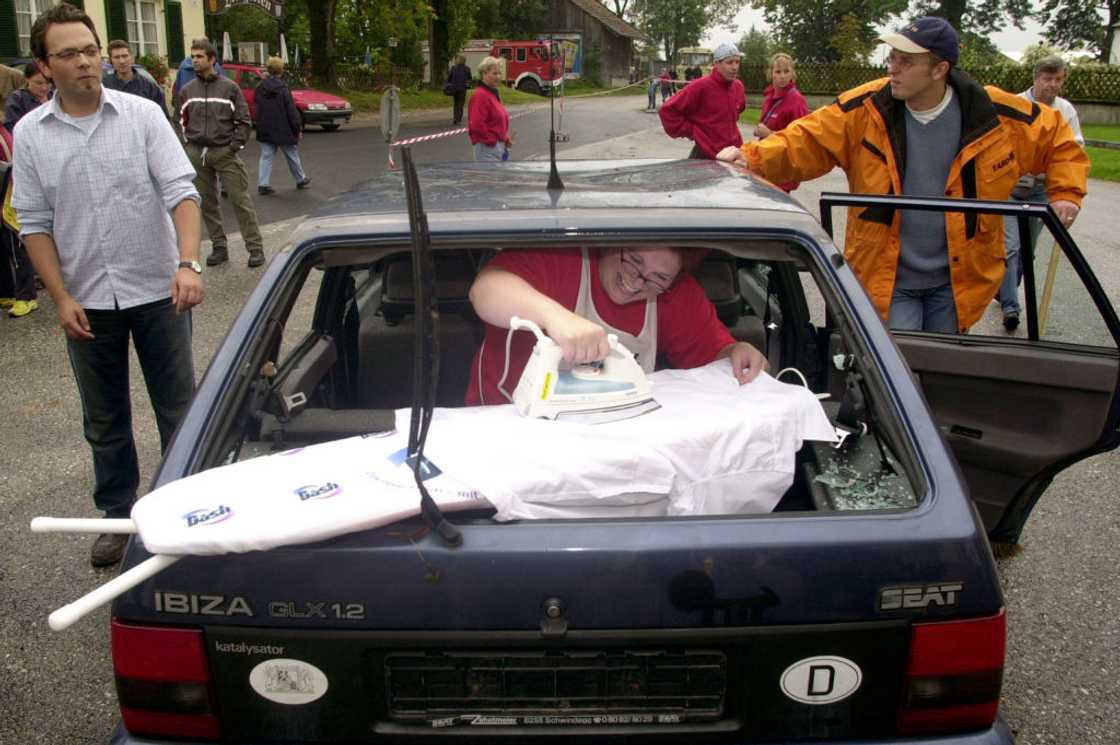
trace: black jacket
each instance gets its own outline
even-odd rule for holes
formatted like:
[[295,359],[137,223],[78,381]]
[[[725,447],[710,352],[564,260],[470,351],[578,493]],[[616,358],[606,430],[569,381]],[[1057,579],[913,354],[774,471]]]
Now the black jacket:
[[282,146],[297,144],[301,128],[301,118],[288,86],[279,78],[269,76],[256,87],[255,98],[257,117],[257,138],[259,142]]
[[453,92],[459,92],[466,91],[469,86],[471,75],[470,69],[464,64],[456,64],[449,70],[448,75],[447,82]]
[[184,141],[204,147],[232,146],[234,150],[242,149],[248,139],[251,122],[248,106],[238,86],[231,80],[223,75],[213,74],[205,80],[197,77],[180,89],[175,98],[174,109],[179,117],[180,129]]
[[41,102],[26,88],[14,90],[8,97],[5,104],[4,125],[9,131],[13,131],[16,124],[23,116],[39,106]]

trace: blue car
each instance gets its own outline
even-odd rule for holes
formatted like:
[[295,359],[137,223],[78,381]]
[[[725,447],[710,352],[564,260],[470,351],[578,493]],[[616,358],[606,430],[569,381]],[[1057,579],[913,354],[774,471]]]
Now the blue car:
[[[447,514],[462,540],[456,546],[419,517],[314,543],[236,554],[186,557],[119,598],[112,608],[112,652],[122,721],[110,739],[114,744],[503,742],[1005,744],[1014,740],[999,711],[1007,619],[991,546],[1014,546],[1035,502],[1060,470],[1119,443],[1120,320],[1086,264],[1047,206],[826,194],[821,217],[878,206],[1030,214],[1054,230],[1065,270],[1045,277],[1043,248],[1026,268],[1025,336],[888,332],[822,222],[767,182],[705,160],[563,162],[564,191],[548,190],[549,163],[441,164],[418,169],[433,254],[439,347],[437,407],[461,408],[482,329],[466,294],[481,265],[504,249],[659,244],[709,249],[695,275],[732,335],[766,352],[773,372],[794,366],[817,395],[843,442],[807,441],[797,453],[792,482],[773,511],[757,514],[566,517],[498,522],[488,506]],[[219,466],[394,428],[394,411],[413,404],[416,311],[409,213],[400,174],[387,174],[331,201],[301,225],[267,269],[215,356],[156,476],[156,487]],[[126,571],[151,555],[136,538],[124,557]],[[1042,300],[1052,279],[1067,301],[1050,311]],[[1096,323],[1063,316],[1077,301]]]

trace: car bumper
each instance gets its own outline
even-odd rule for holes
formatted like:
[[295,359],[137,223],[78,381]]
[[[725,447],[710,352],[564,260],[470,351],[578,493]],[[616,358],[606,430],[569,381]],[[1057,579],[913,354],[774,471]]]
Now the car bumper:
[[352,116],[352,109],[350,110],[306,110],[301,113],[305,124],[341,124],[349,122]]
[[[845,745],[1014,745],[1014,738],[1001,713],[992,727],[984,731],[941,737],[864,740],[844,740]],[[171,741],[143,739],[132,737],[119,722],[109,741],[109,745],[212,745],[212,743],[180,740]],[[799,740],[797,745],[834,745],[837,740]],[[658,737],[657,742],[666,742],[662,738]],[[248,743],[243,745],[258,745]]]

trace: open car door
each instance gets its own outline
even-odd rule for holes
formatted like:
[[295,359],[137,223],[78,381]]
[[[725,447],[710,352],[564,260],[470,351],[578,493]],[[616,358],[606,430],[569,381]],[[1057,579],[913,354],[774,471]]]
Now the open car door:
[[[937,424],[956,457],[991,541],[1016,544],[1028,515],[1056,474],[1091,455],[1114,449],[1120,442],[1120,322],[1105,290],[1093,274],[1085,258],[1048,205],[990,201],[826,194],[821,197],[822,221],[831,234],[830,209],[837,206],[858,207],[885,205],[898,208],[1002,214],[1020,230],[1023,283],[1020,296],[1027,327],[1010,336],[999,321],[998,305],[966,335],[897,331],[891,333],[919,382]],[[1028,220],[1041,220],[1045,228],[1032,250]]]

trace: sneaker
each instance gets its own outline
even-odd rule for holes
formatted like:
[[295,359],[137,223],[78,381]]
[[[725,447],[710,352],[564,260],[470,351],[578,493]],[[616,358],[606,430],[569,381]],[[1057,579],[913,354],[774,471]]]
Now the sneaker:
[[1015,311],[1011,311],[1003,314],[1003,327],[1009,332],[1016,330],[1019,326],[1020,320],[1019,312]]
[[12,307],[16,301],[14,297],[2,297],[0,300],[0,309],[7,309]]
[[269,186],[258,186],[258,193],[261,195],[270,195],[274,193],[274,189]]
[[311,183],[311,178],[305,177],[303,181],[298,182],[296,185],[297,189],[304,189],[308,187]]
[[261,266],[265,263],[265,256],[263,250],[259,249],[254,250],[250,250],[247,264],[249,268],[253,268]]
[[16,300],[8,310],[9,317],[17,318],[25,316],[38,309],[38,305],[37,300],[33,299],[28,301]]
[[91,548],[90,562],[93,567],[106,567],[115,565],[120,561],[129,538],[128,534],[100,534]]
[[219,249],[214,249],[209,255],[206,260],[206,266],[216,266],[228,261],[228,252],[226,248]]

